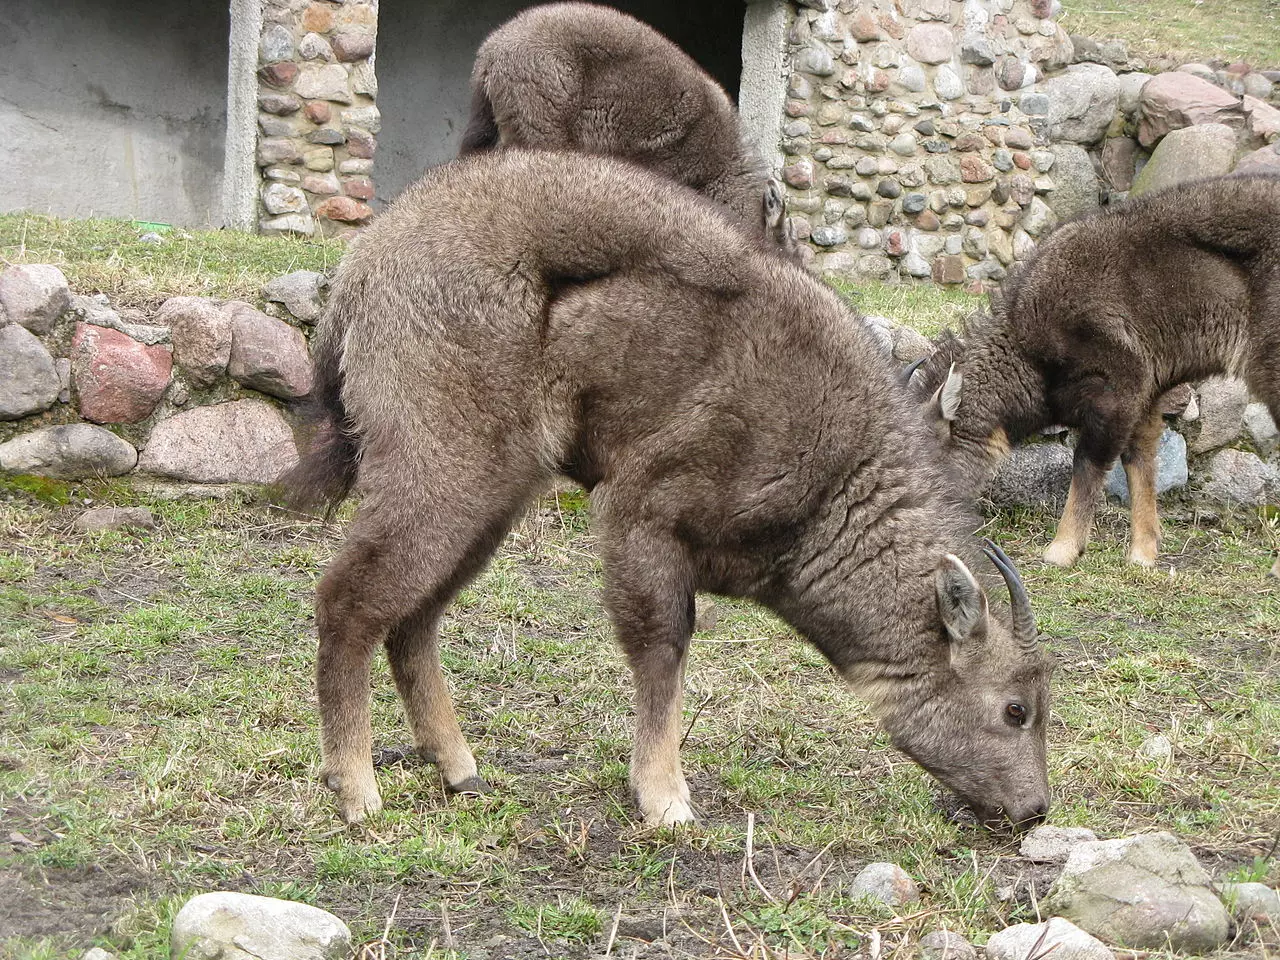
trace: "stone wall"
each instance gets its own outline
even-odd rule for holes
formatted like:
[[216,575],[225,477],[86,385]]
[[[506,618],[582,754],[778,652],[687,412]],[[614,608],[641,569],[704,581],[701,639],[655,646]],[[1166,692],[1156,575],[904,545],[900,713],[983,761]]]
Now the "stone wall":
[[261,232],[344,235],[373,214],[368,202],[373,196],[372,170],[381,118],[375,102],[377,91],[373,57],[377,23],[377,0],[262,0],[262,30],[258,48],[258,138],[256,160],[260,172]]
[[1244,65],[1187,65],[1155,81],[1120,43],[1099,44],[1068,36],[1055,21],[1055,0],[806,0],[790,27],[788,96],[782,130],[788,205],[799,235],[808,238],[820,271],[852,279],[931,280],[980,290],[994,285],[1057,223],[1109,200],[1190,178],[1279,163],[1280,115],[1268,101],[1275,96],[1274,77]]
[[1033,86],[1046,73],[1066,68],[1074,53],[1070,39],[1054,20],[1054,0],[839,0],[809,0],[796,16],[789,37],[791,69],[782,144],[787,159],[782,176],[790,189],[789,206],[799,235],[811,240],[821,270],[855,278],[924,279],[977,286],[1002,279],[1009,264],[1026,253],[1054,219],[1044,197],[1054,188],[1049,130],[1051,98]]
[[64,479],[100,478],[136,472],[164,478],[204,483],[267,483],[297,460],[290,403],[311,391],[311,364],[303,329],[319,317],[320,274],[296,273],[270,283],[263,294],[280,302],[274,317],[247,303],[192,297],[170,297],[153,316],[113,308],[104,297],[75,296],[57,267],[25,264],[0,272],[0,471],[38,474]]

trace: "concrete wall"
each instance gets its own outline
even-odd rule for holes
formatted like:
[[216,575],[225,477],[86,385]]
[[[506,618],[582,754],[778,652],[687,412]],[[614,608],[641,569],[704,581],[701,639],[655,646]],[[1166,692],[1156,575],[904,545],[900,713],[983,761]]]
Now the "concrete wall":
[[[427,168],[453,157],[467,120],[468,82],[475,51],[491,29],[530,4],[524,0],[436,0],[427,4],[411,0],[380,0],[378,18],[377,72],[379,79],[378,106],[382,114],[375,176],[379,201],[392,200]],[[612,5],[642,19],[678,43],[736,97],[739,85],[744,9],[743,0],[722,0],[693,4],[673,4],[666,0],[623,0]]]
[[72,0],[54,5],[45,0],[4,0],[0,48],[0,168],[4,171],[0,210],[28,209],[62,215],[127,217],[193,226],[218,225],[223,160],[229,15],[226,2],[170,3],[129,0]]

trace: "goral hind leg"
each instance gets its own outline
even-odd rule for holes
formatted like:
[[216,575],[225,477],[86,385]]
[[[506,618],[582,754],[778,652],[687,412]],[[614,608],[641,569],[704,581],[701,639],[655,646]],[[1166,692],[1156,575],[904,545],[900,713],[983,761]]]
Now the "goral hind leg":
[[1156,454],[1160,437],[1164,429],[1163,416],[1158,408],[1153,408],[1135,431],[1126,452],[1122,455],[1129,490],[1130,506],[1131,535],[1127,558],[1130,563],[1147,567],[1155,566],[1160,544],[1160,527],[1157,508],[1156,477]]

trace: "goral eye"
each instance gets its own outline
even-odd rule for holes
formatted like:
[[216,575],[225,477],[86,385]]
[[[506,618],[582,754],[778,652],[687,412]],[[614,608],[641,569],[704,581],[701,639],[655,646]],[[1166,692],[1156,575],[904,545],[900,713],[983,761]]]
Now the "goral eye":
[[1005,711],[1006,717],[1009,722],[1015,725],[1021,725],[1025,720],[1027,713],[1025,706],[1020,703],[1012,702],[1006,705]]

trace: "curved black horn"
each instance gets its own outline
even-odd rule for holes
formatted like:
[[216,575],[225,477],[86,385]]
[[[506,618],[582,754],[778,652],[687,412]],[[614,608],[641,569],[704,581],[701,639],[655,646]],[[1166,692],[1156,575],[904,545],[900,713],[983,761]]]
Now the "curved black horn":
[[1037,631],[1034,616],[1025,587],[1012,561],[997,544],[987,538],[984,542],[984,552],[997,568],[1005,581],[1011,597],[1012,619],[1015,636],[1024,648],[1034,649],[1037,641]]
[[924,357],[913,362],[900,373],[899,378],[900,385],[904,387],[908,386],[915,372],[925,363],[928,358]]

